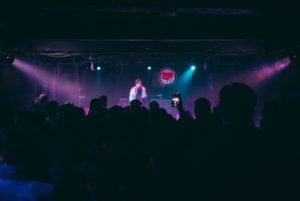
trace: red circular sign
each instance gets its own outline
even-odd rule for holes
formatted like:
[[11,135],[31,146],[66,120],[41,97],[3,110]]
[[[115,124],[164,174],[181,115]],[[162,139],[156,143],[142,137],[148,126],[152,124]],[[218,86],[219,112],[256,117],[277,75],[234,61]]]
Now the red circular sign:
[[176,73],[173,69],[169,68],[165,68],[161,70],[159,74],[159,80],[161,84],[165,85],[174,84],[176,79]]

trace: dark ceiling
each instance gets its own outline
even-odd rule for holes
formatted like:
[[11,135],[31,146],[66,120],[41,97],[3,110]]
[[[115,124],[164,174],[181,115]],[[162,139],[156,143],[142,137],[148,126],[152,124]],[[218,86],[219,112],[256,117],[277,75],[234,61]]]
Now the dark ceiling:
[[274,1],[252,1],[248,3],[244,1],[208,1],[204,2],[174,1],[166,1],[162,3],[158,1],[79,1],[63,1],[45,1],[41,2],[35,1],[19,3],[13,2],[0,7],[0,46],[2,51],[13,51],[21,53],[31,52],[36,53],[71,52],[101,54],[145,53],[149,54],[156,53],[169,54],[178,53],[208,55],[216,54],[231,55],[239,55],[264,54],[279,51],[283,49],[289,51],[299,45],[299,9],[292,2],[286,1],[279,4]]

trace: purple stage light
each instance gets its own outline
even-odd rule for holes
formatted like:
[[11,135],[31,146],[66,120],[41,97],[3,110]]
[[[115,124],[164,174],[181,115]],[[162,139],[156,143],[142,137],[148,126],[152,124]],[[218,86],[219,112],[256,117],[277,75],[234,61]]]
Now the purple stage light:
[[90,68],[91,71],[95,71],[94,65],[94,61],[91,61]]
[[270,78],[275,75],[279,72],[284,69],[291,64],[291,60],[287,57],[274,63],[270,65],[267,65],[262,67],[256,71],[249,73],[247,77],[244,82],[244,83],[249,85],[253,87],[255,87],[263,81]]
[[54,69],[46,69],[41,66],[35,64],[34,61],[25,61],[18,58],[16,58],[13,63],[13,66],[17,69],[30,77],[35,80],[42,82],[43,86],[49,86],[51,92],[50,97],[52,100],[56,100],[56,96],[57,94],[61,94],[68,97],[70,101],[74,102],[75,103],[78,101],[79,93],[78,83],[76,81],[72,81],[62,75],[58,75],[52,70]]
[[13,54],[8,54],[10,55],[6,55],[4,58],[4,62],[8,64],[12,64],[13,63],[15,58]]

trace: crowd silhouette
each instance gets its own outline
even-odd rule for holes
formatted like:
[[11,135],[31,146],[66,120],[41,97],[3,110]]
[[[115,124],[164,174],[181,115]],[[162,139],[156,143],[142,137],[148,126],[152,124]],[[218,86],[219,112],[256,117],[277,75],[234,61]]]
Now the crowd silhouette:
[[[91,99],[89,112],[86,116],[83,109],[70,103],[60,105],[54,101],[49,101],[47,96],[43,94],[35,100],[30,111],[15,111],[12,105],[2,105],[0,127],[0,162],[2,170],[1,179],[19,181],[36,181],[53,185],[53,195],[42,200],[69,201],[101,201],[202,200],[299,200],[299,125],[300,104],[299,99],[289,97],[283,98],[280,102],[266,101],[263,108],[260,127],[256,127],[253,120],[257,97],[253,89],[241,83],[234,83],[222,87],[219,96],[219,104],[212,111],[210,102],[204,98],[196,99],[194,107],[194,116],[185,110],[181,102],[178,108],[180,118],[176,120],[155,102],[151,102],[148,109],[137,100],[132,101],[129,107],[114,106],[107,109],[107,96]],[[4,174],[5,169],[14,168],[13,175]]]

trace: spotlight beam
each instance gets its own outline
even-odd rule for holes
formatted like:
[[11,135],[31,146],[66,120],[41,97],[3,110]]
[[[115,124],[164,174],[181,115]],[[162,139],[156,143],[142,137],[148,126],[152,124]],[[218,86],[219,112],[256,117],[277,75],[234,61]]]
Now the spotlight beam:
[[194,74],[195,70],[191,68],[189,68],[180,76],[179,77],[178,81],[176,85],[177,88],[183,95],[188,88]]
[[260,67],[259,69],[255,71],[247,72],[237,77],[236,79],[241,82],[255,88],[257,86],[267,79],[269,79],[284,69],[291,64],[291,60],[287,57],[287,58],[282,59],[275,62],[269,65],[265,65]]
[[78,84],[76,81],[75,83],[63,77],[55,76],[55,74],[51,71],[43,69],[36,65],[22,60],[18,58],[16,58],[13,63],[13,66],[17,68],[19,70],[33,79],[40,81],[41,80],[47,85],[45,86],[50,86],[50,90],[54,92],[54,94],[50,95],[53,96],[50,98],[55,98],[55,93],[56,91],[61,94],[67,95],[69,97],[73,97],[80,93],[79,92]]
[[[188,94],[190,94],[188,98],[195,100],[201,95],[201,96],[206,97],[214,104],[212,105],[217,105],[219,94],[218,96],[219,91],[224,85],[229,84],[233,82],[240,82],[246,84],[255,89],[260,86],[263,82],[270,79],[285,69],[291,64],[291,60],[287,57],[274,62],[269,64],[270,65],[263,65],[259,67],[254,70],[252,69],[237,75],[232,75],[224,79],[220,80],[216,80],[211,86],[211,88],[201,87],[195,89]],[[197,96],[194,95],[197,94]]]

